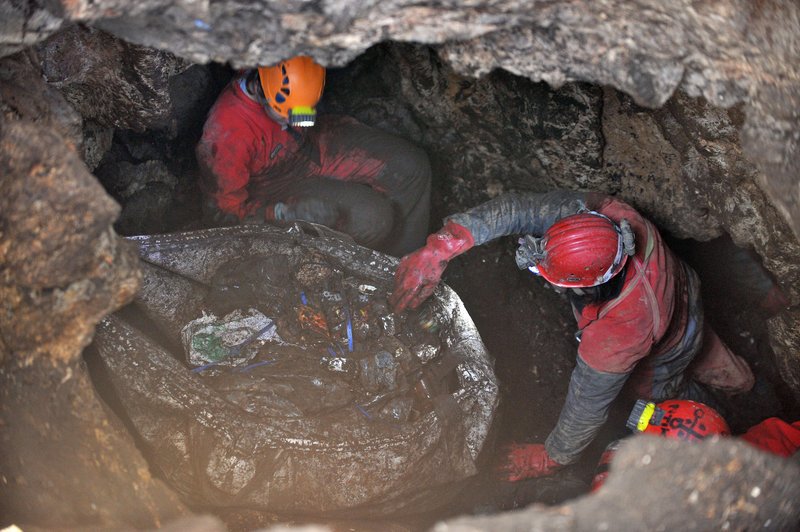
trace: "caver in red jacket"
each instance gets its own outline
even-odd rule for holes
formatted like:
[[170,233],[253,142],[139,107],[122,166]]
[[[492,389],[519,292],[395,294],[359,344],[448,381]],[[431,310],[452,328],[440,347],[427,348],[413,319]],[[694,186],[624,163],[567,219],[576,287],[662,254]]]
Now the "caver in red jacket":
[[542,449],[515,447],[511,460],[545,475],[556,466],[571,463],[592,440],[606,419],[611,404],[628,380],[638,396],[657,401],[678,397],[710,403],[707,392],[699,383],[732,393],[747,391],[753,386],[754,378],[747,364],[728,349],[704,322],[697,275],[668,249],[656,228],[627,204],[614,198],[597,194],[566,191],[556,191],[543,194],[506,194],[463,213],[447,217],[444,230],[429,237],[427,246],[404,258],[398,269],[393,300],[397,308],[416,305],[432,290],[448,260],[472,247],[502,236],[516,234],[542,236],[555,221],[585,210],[598,212],[618,224],[626,218],[635,234],[636,253],[628,261],[624,269],[599,289],[606,292],[599,301],[571,295],[578,326],[578,357],[559,420]]
[[336,228],[350,234],[360,243],[396,254],[402,254],[420,245],[427,231],[430,188],[430,166],[426,153],[404,140],[366,126],[349,117],[323,115],[312,128],[293,128],[284,126],[271,119],[260,103],[246,93],[248,72],[236,79],[221,94],[209,114],[196,153],[203,177],[202,188],[218,210],[242,220],[248,217],[263,218],[265,210],[277,202],[292,202],[299,198],[316,197],[332,205],[341,213]]

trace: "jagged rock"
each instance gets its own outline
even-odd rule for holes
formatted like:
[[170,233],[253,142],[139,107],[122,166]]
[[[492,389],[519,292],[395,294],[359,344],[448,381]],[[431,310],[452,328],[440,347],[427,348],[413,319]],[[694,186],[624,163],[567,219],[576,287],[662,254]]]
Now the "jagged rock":
[[684,158],[679,147],[674,146],[665,138],[657,114],[634,103],[629,97],[612,89],[604,89],[602,125],[605,142],[603,157],[607,172],[606,181],[618,184],[617,193],[633,204],[661,227],[676,237],[709,240],[720,235],[722,229],[718,220],[711,215],[706,201],[687,180],[683,170]]
[[103,128],[91,122],[84,123],[83,131],[84,161],[88,169],[92,171],[97,167],[105,154],[110,148],[112,144],[114,132],[113,128]]
[[11,2],[5,1],[0,4],[0,57],[11,55],[46,38],[63,26],[64,20],[53,4],[41,5],[37,2]]
[[118,206],[108,197],[77,156],[57,133],[20,121],[5,124],[0,139],[0,156],[3,235],[2,264],[4,301],[11,308],[15,308],[14,319],[3,323],[3,334],[7,346],[14,350],[50,353],[66,360],[74,358],[89,341],[94,322],[133,296],[138,282],[135,255],[109,229],[118,212]]
[[599,126],[601,91],[597,88],[582,84],[570,84],[557,91],[501,71],[477,80],[457,74],[427,47],[391,44],[377,48],[358,60],[349,77],[340,76],[331,82],[326,101],[333,103],[331,111],[348,113],[371,125],[397,133],[422,145],[431,156],[435,175],[441,183],[449,214],[472,206],[504,190],[514,189],[542,191],[560,186],[572,188],[602,188],[605,183],[601,160],[603,139]]
[[632,437],[624,443],[612,462],[609,478],[599,491],[589,497],[583,497],[558,507],[534,505],[523,510],[489,517],[468,517],[440,523],[433,528],[434,532],[473,532],[485,530],[552,530],[561,531],[636,530],[748,530],[762,528],[781,530],[796,530],[800,524],[800,466],[787,459],[765,453],[734,439],[714,439],[697,443],[646,436]]
[[125,161],[113,162],[103,167],[98,171],[98,175],[108,191],[121,200],[125,200],[144,189],[149,183],[161,183],[171,190],[176,186],[177,179],[169,170],[164,162],[159,160],[149,160],[142,163],[136,164]]
[[61,133],[62,116],[70,116],[70,106],[61,99],[29,99],[29,95],[47,94],[42,81],[31,75],[24,86],[2,82],[3,121],[0,125],[0,296],[4,309],[0,316],[0,405],[0,466],[5,480],[0,485],[0,513],[7,522],[49,527],[157,527],[162,520],[188,513],[176,496],[149,475],[148,466],[123,428],[98,399],[80,354],[91,340],[96,322],[129,301],[138,289],[140,278],[135,250],[111,231],[111,225],[120,210],[82,163],[74,142]]
[[73,146],[80,146],[83,138],[82,128],[83,124],[82,117],[66,101],[59,91],[45,84],[41,78],[40,59],[35,52],[29,50],[1,59],[0,64],[0,112],[6,121],[23,119],[35,122],[46,128],[52,128],[62,135],[65,141]]
[[795,308],[786,311],[774,317],[768,321],[770,336],[770,344],[775,354],[781,376],[800,401],[800,310]]
[[796,303],[800,297],[800,243],[758,184],[760,172],[746,157],[739,140],[739,133],[744,119],[740,108],[722,109],[714,107],[702,98],[692,98],[680,90],[659,110],[650,110],[638,107],[629,98],[607,89],[604,105],[603,124],[606,142],[605,157],[612,173],[609,179],[622,181],[619,193],[676,237],[705,240],[716,237],[723,231],[729,234],[738,246],[756,251],[784,290]]
[[123,128],[138,131],[169,128],[172,106],[169,90],[169,78],[189,68],[191,64],[167,52],[127,43],[99,30],[78,25],[74,25],[50,38],[39,47],[42,63],[42,72],[49,85],[58,89],[86,120],[90,120],[101,126]]

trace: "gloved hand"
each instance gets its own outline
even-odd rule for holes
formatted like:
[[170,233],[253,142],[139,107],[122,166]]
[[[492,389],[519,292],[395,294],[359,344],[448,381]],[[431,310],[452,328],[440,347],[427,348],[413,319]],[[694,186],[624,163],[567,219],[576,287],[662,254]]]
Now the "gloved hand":
[[543,444],[531,443],[529,444],[512,444],[505,449],[503,460],[495,470],[500,480],[511,482],[551,475],[563,466],[550,458]]
[[335,226],[340,216],[339,210],[332,202],[313,197],[303,197],[286,202],[277,202],[268,206],[265,210],[265,220],[272,220],[287,221],[302,220],[312,222],[331,227]]
[[440,231],[428,236],[426,245],[402,258],[395,275],[394,289],[390,297],[390,302],[396,312],[400,312],[407,308],[416,308],[433,292],[440,280],[444,270],[451,259],[473,247],[474,239],[469,230],[462,226],[453,222],[448,222]]

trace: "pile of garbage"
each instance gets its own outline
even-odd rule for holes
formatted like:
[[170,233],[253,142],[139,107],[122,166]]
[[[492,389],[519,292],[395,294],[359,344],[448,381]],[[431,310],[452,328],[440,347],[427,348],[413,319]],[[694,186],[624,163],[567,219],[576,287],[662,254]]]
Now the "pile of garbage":
[[419,312],[393,313],[387,301],[396,260],[333,235],[311,235],[296,226],[286,231],[257,225],[131,239],[139,245],[144,271],[143,287],[134,306],[108,318],[98,328],[95,345],[124,407],[160,474],[194,505],[243,506],[276,512],[363,516],[430,510],[459,494],[456,485],[476,472],[475,461],[486,440],[497,402],[497,387],[489,358],[473,324],[456,295],[444,285]]
[[371,420],[393,423],[413,421],[430,411],[437,396],[455,392],[459,386],[456,370],[460,357],[442,353],[436,318],[429,311],[396,317],[389,307],[385,293],[363,276],[347,274],[320,252],[291,255],[279,254],[270,257],[228,261],[213,279],[204,314],[188,323],[180,333],[191,370],[204,376],[206,384],[249,413],[283,417],[325,415],[343,422],[355,422],[346,418],[359,415]]

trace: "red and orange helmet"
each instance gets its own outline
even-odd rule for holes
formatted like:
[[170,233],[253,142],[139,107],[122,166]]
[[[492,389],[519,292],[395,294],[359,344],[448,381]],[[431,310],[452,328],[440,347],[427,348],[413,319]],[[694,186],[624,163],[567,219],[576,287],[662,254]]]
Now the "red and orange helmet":
[[626,238],[621,228],[609,218],[599,213],[591,211],[568,216],[557,221],[547,229],[542,238],[527,236],[520,240],[521,246],[517,254],[518,265],[540,275],[553,285],[569,288],[586,288],[603,284],[620,272],[625,265],[629,254],[633,254],[633,241],[629,226],[623,221],[629,233],[630,248],[626,248]]
[[280,62],[272,66],[258,67],[259,78],[266,98],[271,109],[288,120],[290,125],[301,127],[313,126],[316,118],[316,111],[315,107],[320,99],[325,85],[325,68],[318,64],[311,58],[307,56],[298,56]]
[[635,432],[659,435],[664,437],[689,441],[697,441],[713,435],[730,435],[730,428],[722,416],[714,409],[704,404],[688,400],[675,399],[662,402],[657,404],[643,400],[637,400],[627,422],[627,427]]
[[[714,435],[726,436],[730,435],[730,429],[723,417],[715,410],[707,405],[689,400],[668,400],[657,404],[640,399],[636,403],[626,423],[627,427],[635,433],[643,433],[687,441],[698,441]],[[609,476],[609,466],[619,448],[621,440],[615,440],[609,444],[603,453],[595,471],[591,487],[593,492],[600,488]]]

